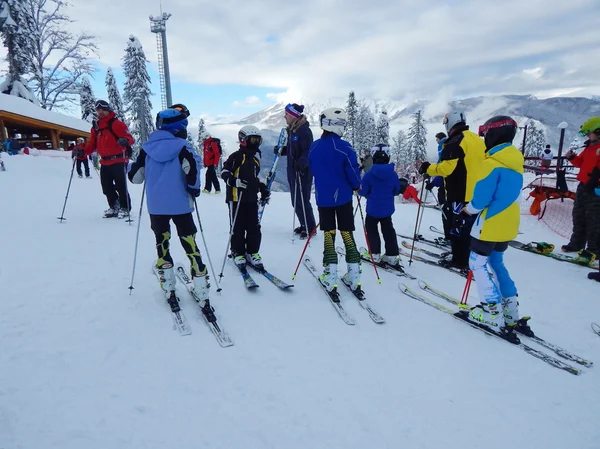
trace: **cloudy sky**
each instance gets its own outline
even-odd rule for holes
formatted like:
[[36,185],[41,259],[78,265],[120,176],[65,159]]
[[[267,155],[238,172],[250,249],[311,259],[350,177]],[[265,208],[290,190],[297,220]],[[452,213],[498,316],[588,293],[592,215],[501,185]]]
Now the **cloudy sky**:
[[[186,103],[194,115],[242,117],[272,104],[278,100],[316,100],[345,95],[353,89],[359,97],[402,99],[457,97],[510,93],[533,93],[540,96],[567,95],[587,96],[600,94],[600,25],[600,0],[395,0],[308,0],[300,1],[262,0],[254,2],[235,0],[172,0],[164,2],[163,9],[172,14],[167,26],[174,101]],[[97,97],[104,96],[105,67],[112,66],[119,79],[120,65],[128,35],[133,33],[141,40],[149,60],[154,92],[159,92],[155,35],[150,32],[148,16],[160,14],[160,0],[70,0],[69,14],[76,20],[72,31],[85,30],[98,36],[100,52],[94,84]],[[160,96],[155,96],[153,105],[160,107]]]

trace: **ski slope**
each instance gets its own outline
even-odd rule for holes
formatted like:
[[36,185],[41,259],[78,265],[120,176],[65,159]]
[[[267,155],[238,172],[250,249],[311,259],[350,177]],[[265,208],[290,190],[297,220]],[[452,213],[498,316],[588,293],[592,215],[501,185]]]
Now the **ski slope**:
[[[372,306],[388,321],[378,326],[340,284],[345,309],[358,321],[356,327],[344,324],[307,270],[301,266],[292,291],[283,293],[257,273],[251,273],[261,288],[248,293],[238,272],[228,260],[221,283],[222,294],[211,293],[220,321],[236,344],[222,349],[195,310],[195,304],[179,285],[182,308],[194,333],[183,338],[173,329],[170,313],[151,268],[156,256],[147,213],[142,214],[134,291],[129,292],[141,189],[131,185],[135,222],[101,218],[106,205],[98,179],[73,179],[65,214],[68,221],[58,224],[71,167],[69,158],[4,156],[7,172],[0,172],[1,219],[0,308],[0,449],[163,449],[167,448],[254,449],[439,449],[498,449],[515,446],[537,449],[600,448],[598,401],[600,397],[600,367],[584,368],[581,376],[572,376],[401,294],[396,284],[401,280],[418,289],[417,283],[382,272],[380,286],[371,268],[364,266],[363,285]],[[541,336],[600,364],[600,341],[588,325],[600,319],[600,284],[586,280],[587,269],[510,249],[505,259],[520,289],[521,312],[533,315],[532,328]],[[292,209],[288,194],[275,193],[264,214],[262,255],[267,269],[289,283],[304,242],[291,242]],[[228,237],[228,214],[224,196],[200,195],[200,214],[213,264],[219,273]],[[415,262],[407,270],[436,287],[460,297],[465,280],[442,269]],[[521,241],[540,240],[563,243],[535,220],[523,219]],[[399,203],[394,218],[398,233],[412,234],[417,206]],[[429,225],[440,225],[438,211],[426,209],[421,232],[427,235]],[[307,251],[314,261],[320,261],[322,237],[317,236]],[[174,259],[185,262],[185,256],[176,237],[171,240]],[[364,246],[364,237],[357,217],[357,243]],[[476,292],[472,290],[470,302],[476,303]]]

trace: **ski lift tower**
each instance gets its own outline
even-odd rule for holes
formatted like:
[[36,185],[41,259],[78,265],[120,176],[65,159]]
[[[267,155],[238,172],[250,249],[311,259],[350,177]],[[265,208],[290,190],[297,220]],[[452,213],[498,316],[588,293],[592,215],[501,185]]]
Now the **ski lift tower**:
[[166,32],[166,22],[172,15],[168,13],[161,13],[161,16],[157,17],[150,16],[149,18],[151,23],[151,31],[157,35],[158,59],[159,75],[160,81],[162,108],[165,109],[172,104],[172,100],[170,78]]

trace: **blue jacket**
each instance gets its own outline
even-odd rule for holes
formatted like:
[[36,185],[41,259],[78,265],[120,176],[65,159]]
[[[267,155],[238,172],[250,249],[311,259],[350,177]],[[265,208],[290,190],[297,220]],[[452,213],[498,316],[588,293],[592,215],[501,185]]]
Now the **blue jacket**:
[[290,175],[294,176],[296,169],[299,169],[305,171],[308,166],[308,156],[309,150],[313,142],[313,136],[308,120],[307,122],[303,115],[299,122],[294,124],[294,128],[288,128],[288,136],[286,149],[281,155],[287,155],[288,159],[287,170]]
[[442,138],[438,143],[438,161],[436,162],[440,163],[441,161],[441,157],[444,147],[444,143],[446,142],[447,138]]
[[147,209],[151,215],[180,215],[192,212],[194,202],[190,192],[199,193],[201,161],[199,157],[189,145],[186,139],[175,137],[170,131],[158,130],[152,133],[148,141],[143,144],[137,159],[131,166],[128,176],[133,183],[139,184],[146,180]]
[[360,171],[356,154],[349,143],[333,133],[325,134],[311,145],[308,156],[309,166],[314,176],[316,204],[320,207],[333,207],[345,204],[352,200],[353,191],[360,189]]
[[394,197],[400,194],[400,182],[394,168],[394,164],[373,164],[372,168],[363,175],[362,184],[359,194],[367,198],[366,213],[374,218],[384,218],[392,216],[395,210]]

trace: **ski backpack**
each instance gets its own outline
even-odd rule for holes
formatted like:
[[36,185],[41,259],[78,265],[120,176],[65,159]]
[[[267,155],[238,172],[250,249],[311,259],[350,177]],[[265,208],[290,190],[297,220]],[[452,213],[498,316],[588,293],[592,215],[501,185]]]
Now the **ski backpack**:
[[[114,131],[113,126],[114,121],[118,118],[114,117],[110,119],[109,120],[106,129],[112,134],[116,141],[118,141],[119,137]],[[131,158],[133,154],[133,149],[128,143],[126,151],[126,157]],[[93,127],[97,134],[102,130],[99,128],[97,120],[93,120]]]
[[212,140],[212,142],[216,144],[217,151],[219,156],[222,156],[222,149],[221,145],[220,140],[221,139],[213,137]]

